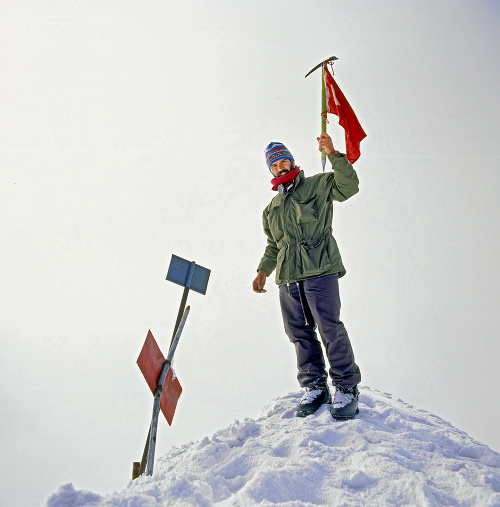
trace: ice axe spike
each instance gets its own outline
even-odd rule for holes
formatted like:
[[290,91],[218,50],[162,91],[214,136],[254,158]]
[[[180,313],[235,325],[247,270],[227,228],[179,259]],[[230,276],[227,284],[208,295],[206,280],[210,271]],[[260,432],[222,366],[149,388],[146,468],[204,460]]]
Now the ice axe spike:
[[[313,72],[318,68],[322,67],[322,87],[321,114],[321,133],[326,133],[326,122],[327,106],[326,95],[325,80],[324,65],[327,63],[332,62],[339,59],[335,56],[333,56],[326,60],[325,60],[317,65],[305,76],[306,78]],[[324,149],[321,152],[321,161],[323,172],[325,171],[326,159],[326,153]]]

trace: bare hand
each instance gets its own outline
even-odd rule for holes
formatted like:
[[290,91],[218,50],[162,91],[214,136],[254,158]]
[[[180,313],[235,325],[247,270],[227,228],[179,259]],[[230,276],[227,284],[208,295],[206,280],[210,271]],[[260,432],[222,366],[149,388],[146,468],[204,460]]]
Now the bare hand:
[[267,291],[263,289],[266,282],[267,276],[265,272],[261,270],[259,270],[257,276],[253,282],[253,288],[254,292],[259,293],[266,293]]
[[317,139],[318,143],[318,150],[321,151],[324,149],[327,155],[335,151],[331,137],[326,133],[322,133]]

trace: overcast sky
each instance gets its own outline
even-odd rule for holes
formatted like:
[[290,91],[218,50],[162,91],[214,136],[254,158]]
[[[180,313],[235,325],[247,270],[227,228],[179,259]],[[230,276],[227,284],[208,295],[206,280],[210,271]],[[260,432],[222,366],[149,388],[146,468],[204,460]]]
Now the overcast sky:
[[[160,420],[157,457],[171,447],[208,435],[236,420],[256,416],[268,399],[297,389],[294,350],[283,331],[276,286],[269,279],[267,295],[254,294],[250,287],[265,246],[260,213],[273,196],[262,150],[271,141],[283,141],[308,176],[322,171],[316,138],[320,131],[320,72],[303,78],[318,62],[336,54],[335,77],[367,133],[356,167],[361,193],[334,208],[334,230],[348,273],[340,282],[343,316],[365,384],[437,414],[480,441],[500,451],[499,370],[500,284],[498,239],[500,175],[499,100],[500,3],[494,0],[344,1],[97,1],[5,1],[0,6],[0,364],[1,506],[40,504],[64,482],[103,493],[123,489],[131,476],[132,462],[141,458],[151,415],[152,397],[135,362],[149,328],[166,354],[183,288],[164,280],[173,253],[212,270],[206,296],[190,293],[191,312],[176,354],[175,368],[184,389],[172,427]],[[344,150],[343,132],[331,116],[328,128],[337,149]]]

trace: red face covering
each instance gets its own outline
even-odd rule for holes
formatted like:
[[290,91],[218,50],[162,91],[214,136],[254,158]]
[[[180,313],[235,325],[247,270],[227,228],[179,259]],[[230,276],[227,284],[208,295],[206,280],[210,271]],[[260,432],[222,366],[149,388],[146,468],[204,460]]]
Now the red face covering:
[[300,171],[300,169],[297,165],[296,167],[292,169],[287,173],[283,175],[281,177],[273,178],[271,181],[272,186],[273,184],[272,190],[277,191],[280,184],[287,185],[293,181],[296,177]]

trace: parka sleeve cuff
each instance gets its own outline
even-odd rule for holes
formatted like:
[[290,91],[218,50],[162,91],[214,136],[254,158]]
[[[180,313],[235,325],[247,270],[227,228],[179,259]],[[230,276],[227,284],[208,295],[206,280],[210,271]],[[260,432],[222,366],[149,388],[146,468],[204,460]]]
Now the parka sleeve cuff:
[[274,270],[276,266],[276,263],[274,263],[274,267],[271,262],[261,262],[257,268],[257,272],[260,271],[264,271],[267,277],[271,275]]

